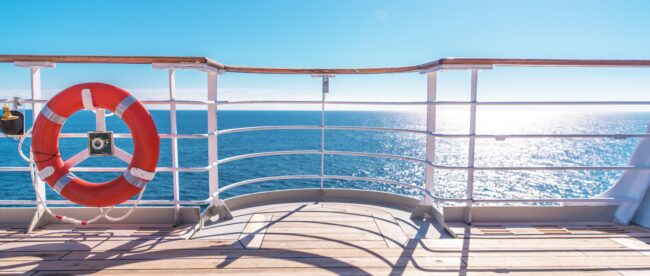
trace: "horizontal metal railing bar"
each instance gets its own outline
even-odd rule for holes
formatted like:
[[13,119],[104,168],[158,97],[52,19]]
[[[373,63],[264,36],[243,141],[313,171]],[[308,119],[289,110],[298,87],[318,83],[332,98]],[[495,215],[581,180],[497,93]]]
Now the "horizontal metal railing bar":
[[422,130],[407,129],[395,128],[370,127],[355,126],[325,126],[324,128],[327,130],[345,130],[368,131],[376,131],[399,132],[405,132],[409,133],[426,134],[430,134],[429,132]]
[[[297,155],[304,155],[321,154],[321,151],[317,150],[295,150],[291,151],[277,151],[263,152],[239,155],[226,158],[219,160],[219,165],[238,160],[267,156]],[[387,154],[375,153],[358,152],[344,151],[331,151],[327,150],[323,152],[326,155],[340,155],[355,156],[378,157],[396,159],[400,159],[410,161],[418,162],[427,164],[426,160],[411,157]]]
[[[33,200],[0,200],[0,205],[35,205],[37,201]],[[176,203],[175,201],[171,200],[141,200],[139,205],[172,205]],[[177,202],[184,205],[204,205],[209,204],[209,199],[203,200],[181,200]],[[77,205],[79,204],[66,200],[47,200],[46,204],[65,205]],[[119,205],[131,205],[135,203],[135,200],[129,200]]]
[[[524,171],[529,170],[650,170],[650,166],[495,166],[491,167],[487,166],[474,166],[473,170],[491,170],[495,171],[504,170],[520,170]],[[363,152],[341,151],[336,151],[326,150],[323,154],[330,155],[359,156],[398,159],[416,162],[431,166],[438,169],[463,170],[470,170],[469,166],[457,166],[432,163],[423,159],[412,157],[388,154]],[[321,152],[317,150],[295,150],[293,151],[277,151],[263,152],[239,155],[219,160],[218,165],[238,160],[267,156],[294,155],[301,155],[320,154]]]
[[[562,203],[617,203],[634,202],[634,199],[622,198],[547,198],[545,199],[477,199],[471,200],[475,203],[535,203],[551,202]],[[33,200],[0,200],[0,205],[35,205],[37,201]],[[142,200],[139,204],[148,205],[172,205],[176,202],[172,200]],[[179,203],[186,205],[204,205],[209,203],[210,198],[202,200],[180,200]],[[470,200],[462,198],[447,198],[436,196],[431,196],[435,199],[442,202],[457,202],[462,203]],[[46,204],[71,205],[76,205],[76,203],[66,200],[48,200]],[[120,205],[126,205],[135,203],[135,200],[129,200]],[[367,178],[363,178],[363,181],[375,182]],[[293,179],[305,179],[303,178],[290,178]],[[317,178],[321,176],[313,176]]]
[[[437,101],[433,102],[419,101],[412,101],[404,102],[398,101],[394,102],[378,101],[325,101],[324,104],[339,105],[425,105],[450,106],[457,105],[464,106],[468,105],[487,106],[520,106],[543,105],[561,106],[598,105],[611,105],[615,106],[620,105],[650,105],[650,101],[504,101],[482,102],[460,101]],[[229,105],[252,104],[310,104],[319,105],[324,103],[316,100],[312,101],[274,100],[248,101],[209,101],[187,100],[141,100],[142,104],[161,105],[175,104],[180,105]],[[19,99],[18,102],[27,104],[34,103],[47,103],[49,100],[42,99],[38,100],[28,99]],[[0,102],[7,103],[13,103],[14,99],[0,99]]]
[[[144,104],[157,105],[167,105],[171,104],[184,105],[213,105],[219,103],[215,101],[210,101],[188,100],[140,100],[140,102]],[[17,102],[23,104],[42,103],[46,103],[50,100],[44,99],[40,99],[36,100],[32,99],[18,99]],[[0,99],[0,103],[13,103],[16,101],[13,99]]]
[[425,101],[417,101],[405,102],[399,101],[395,102],[375,101],[323,101],[302,101],[280,100],[276,101],[272,100],[265,100],[261,101],[219,101],[218,104],[221,105],[228,105],[251,104],[317,104],[319,105],[325,103],[325,104],[342,105],[426,105],[429,103]]
[[543,105],[552,105],[558,106],[569,105],[569,106],[588,105],[650,105],[650,101],[516,101],[508,102],[504,101],[484,102],[458,101],[438,101],[430,103],[433,105],[438,105],[442,106],[447,105],[461,105],[494,106],[520,106]]
[[494,139],[519,138],[605,138],[618,139],[633,138],[650,137],[650,133],[641,133],[619,134],[609,134],[605,133],[595,134],[581,134],[576,134],[478,134],[474,135],[466,134],[431,134],[434,136],[442,138],[467,138],[471,137],[485,139]]
[[540,199],[475,199],[471,201],[478,203],[542,203],[546,202],[569,203],[587,203],[585,202],[598,203],[602,202],[605,203],[609,202],[612,203],[621,203],[632,202],[636,201],[635,199],[623,198],[544,198]]
[[394,159],[398,159],[416,162],[427,164],[431,164],[426,160],[412,157],[396,155],[389,154],[373,153],[362,152],[342,151],[332,151],[326,150],[323,154],[330,155],[336,155],[353,156],[372,157],[376,157]]
[[427,192],[424,188],[414,185],[398,181],[375,178],[363,177],[345,176],[327,175],[323,176],[317,175],[286,175],[282,176],[275,176],[250,179],[234,183],[221,188],[219,192],[223,192],[227,190],[250,184],[269,181],[282,180],[318,179],[333,179],[355,181],[359,181],[376,182],[401,186],[416,189],[437,200],[443,202],[464,202],[471,201],[477,203],[519,203],[547,202],[570,203],[604,202],[617,203],[631,202],[635,199],[598,198],[558,198],[536,199],[475,199],[475,200],[460,198],[446,198],[433,195]]
[[329,175],[285,175],[283,176],[277,176],[265,177],[250,179],[230,184],[219,189],[219,193],[238,187],[246,185],[255,183],[279,180],[288,180],[311,179],[334,179],[338,180],[359,181],[375,182],[400,186],[406,187],[418,190],[430,196],[433,196],[423,188],[416,185],[406,183],[398,181],[375,178],[347,176]]
[[[172,138],[193,139],[197,139],[208,138],[211,134],[159,134],[160,138],[168,139]],[[88,138],[88,133],[60,133],[59,138]],[[114,133],[112,138],[132,138],[132,134],[128,133]],[[8,136],[4,134],[0,134],[0,138],[4,138]],[[24,137],[31,138],[31,134],[28,134]]]
[[[277,130],[321,130],[322,127],[318,125],[287,125],[285,126],[262,126],[252,127],[236,128],[221,130],[218,133],[219,135],[242,132],[254,131]],[[427,134],[426,131],[407,129],[388,128],[368,127],[344,126],[325,126],[324,128],[327,130],[356,130],[379,131],[406,132],[416,133],[423,134]]]
[[[405,132],[430,135],[441,138],[470,138],[470,137],[486,139],[527,138],[606,138],[619,139],[639,137],[650,137],[650,133],[640,133],[620,134],[616,133],[608,134],[525,134],[457,134],[433,133],[422,130],[392,128],[370,127],[347,126],[325,126],[325,130],[347,130],[372,131]],[[231,133],[254,131],[277,130],[320,130],[322,126],[312,125],[287,125],[285,126],[263,126],[225,129],[218,132],[219,135]]]
[[[650,166],[492,166],[488,167],[478,166],[474,166],[473,170],[500,171],[529,171],[542,170],[557,171],[580,170],[632,170],[636,171],[643,170],[650,170]],[[358,156],[379,157],[401,159],[424,163],[439,169],[460,170],[467,170],[471,167],[463,166],[444,165],[438,164],[432,164],[420,159],[416,158],[394,155],[357,152],[331,151],[326,151],[325,154],[340,155]],[[265,156],[297,154],[320,154],[320,152],[313,152],[307,151],[301,152],[298,151],[294,152],[267,152],[256,154],[250,154],[231,157],[219,161],[218,164],[222,164],[237,160]],[[122,172],[127,168],[123,167],[74,167],[69,170],[76,172]],[[188,167],[182,168],[160,167],[155,170],[158,172],[171,172],[177,170],[180,172],[201,172],[209,170],[210,166],[204,167]],[[10,167],[0,167],[0,171],[9,172],[29,172],[29,167]]]
[[292,151],[281,151],[261,152],[234,156],[222,159],[217,162],[218,165],[220,165],[234,161],[259,157],[271,156],[292,155],[303,155],[318,154],[322,153],[318,150],[296,150]]
[[528,171],[535,170],[549,170],[553,171],[574,170],[636,170],[634,171],[643,170],[650,170],[650,166],[492,166],[475,166],[474,169],[477,170],[507,171],[514,170]]
[[[124,167],[73,167],[69,171],[76,172],[123,172],[128,168]],[[208,166],[204,167],[182,167],[178,168],[168,167],[157,167],[155,172],[171,172],[175,171],[184,172],[203,172],[209,170],[212,166]],[[30,172],[30,167],[10,166],[0,167],[0,171],[5,172]]]
[[[650,133],[610,134],[603,133],[595,134],[477,134],[473,135],[469,134],[458,134],[430,133],[420,130],[389,128],[365,127],[343,126],[324,126],[328,130],[350,130],[400,132],[404,132],[422,134],[426,134],[440,138],[468,138],[472,137],[482,139],[494,139],[498,140],[503,139],[536,138],[605,138],[616,139],[637,138],[650,137]],[[301,130],[307,130],[320,129],[320,126],[265,126],[255,127],[237,128],[222,130],[216,134],[223,134],[252,131],[275,130],[290,130],[294,129]],[[196,139],[208,138],[210,134],[159,134],[159,138],[167,139],[171,138]],[[61,133],[59,138],[87,138],[87,133]],[[132,135],[127,133],[115,133],[113,138],[132,138]],[[4,134],[0,134],[0,139],[8,136]],[[27,139],[32,135],[26,135]]]
[[173,104],[171,103],[178,105],[214,105],[219,104],[215,101],[208,101],[186,100],[142,100],[140,101],[144,104],[157,105],[164,105]]
[[320,130],[322,126],[310,125],[288,125],[286,126],[262,126],[252,127],[234,128],[222,130],[218,131],[218,135],[233,133],[253,131],[276,130],[313,130],[317,129]]

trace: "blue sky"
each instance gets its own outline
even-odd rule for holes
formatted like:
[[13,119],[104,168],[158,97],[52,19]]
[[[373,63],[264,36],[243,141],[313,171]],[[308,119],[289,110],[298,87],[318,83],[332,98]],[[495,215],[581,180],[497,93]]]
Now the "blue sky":
[[[225,64],[280,67],[371,67],[413,65],[444,57],[582,58],[613,59],[650,59],[650,1],[564,1],[4,1],[0,2],[0,54],[168,55],[206,56]],[[480,74],[479,97],[485,100],[499,99],[533,100],[556,99],[627,99],[648,100],[650,89],[650,69],[600,69],[498,68]],[[147,66],[86,66],[62,64],[43,72],[43,86],[47,95],[79,82],[104,81],[135,91],[143,98],[165,97],[166,73]],[[308,76],[265,76],[228,73],[220,77],[221,99],[319,99],[320,82]],[[338,76],[333,80],[330,99],[375,100],[421,100],[425,98],[425,78],[417,73],[379,76]],[[467,99],[469,75],[465,72],[444,72],[440,78],[440,94],[443,99]],[[27,71],[2,63],[0,70],[2,95],[23,93],[29,84]],[[183,97],[201,96],[206,81],[201,73],[178,72],[178,84]]]

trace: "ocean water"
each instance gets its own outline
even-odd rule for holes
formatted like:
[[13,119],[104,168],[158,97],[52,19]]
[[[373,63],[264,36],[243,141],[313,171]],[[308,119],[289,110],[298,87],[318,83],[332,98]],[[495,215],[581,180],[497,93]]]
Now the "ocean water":
[[[476,166],[571,166],[626,165],[639,139],[547,139],[509,139],[505,141],[490,139],[476,139]],[[650,113],[638,112],[496,111],[478,110],[477,134],[555,133],[644,133],[650,117]],[[613,185],[620,176],[621,171],[476,171],[475,176],[475,198],[503,198],[592,197],[605,191]],[[353,151],[401,155],[425,159],[425,136],[420,134],[391,132],[327,130],[325,136],[327,150]],[[223,158],[255,152],[287,150],[320,150],[320,130],[274,130],[227,134],[219,136],[219,157]],[[417,163],[400,160],[367,157],[325,156],[325,173],[329,175],[346,175],[389,179],[424,186],[424,165]],[[248,179],[275,175],[320,174],[320,155],[289,155],[240,160],[219,166],[220,186]],[[326,125],[386,127],[424,130],[426,123],[425,113],[411,112],[351,111],[327,111]],[[319,125],[321,113],[316,111],[219,111],[219,129],[272,125]],[[33,193],[28,172],[0,172],[0,199],[33,199]],[[448,165],[467,165],[467,139],[436,139],[436,163]],[[436,170],[435,194],[447,197],[465,197],[466,172],[457,170]],[[253,184],[232,189],[221,194],[224,198],[260,191],[314,187],[320,186],[320,180],[284,180]],[[207,165],[207,141],[203,139],[179,139],[179,162],[181,167],[199,167]],[[208,198],[208,172],[198,173],[180,173],[181,199],[188,200]],[[438,112],[437,131],[449,133],[468,133],[468,112],[456,110]],[[206,132],[206,111],[178,111],[178,131],[185,134]],[[375,183],[333,180],[327,180],[324,186],[377,190],[419,196],[418,192],[411,189]],[[144,199],[172,199],[172,173],[160,172],[147,188]],[[94,130],[94,121],[92,112],[83,111],[75,114],[64,125],[63,132],[84,132]],[[1,155],[0,166],[22,166],[27,164],[16,153],[17,142],[4,137],[0,142]],[[64,159],[85,148],[86,139],[59,139]],[[122,162],[113,157],[92,157],[77,166],[124,166]],[[169,111],[151,110],[152,115],[160,133],[169,133]],[[161,153],[158,166],[171,166],[170,139],[161,139]],[[97,182],[110,180],[120,173],[86,173],[78,172],[78,176]],[[129,129],[115,116],[107,118],[108,128],[116,133],[126,133]],[[116,139],[116,145],[130,151],[132,147],[131,139]],[[48,188],[48,198],[60,198],[57,194]]]

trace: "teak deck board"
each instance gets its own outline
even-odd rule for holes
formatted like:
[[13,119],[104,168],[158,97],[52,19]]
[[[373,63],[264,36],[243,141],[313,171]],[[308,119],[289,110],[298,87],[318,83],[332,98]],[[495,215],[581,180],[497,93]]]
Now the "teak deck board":
[[[646,229],[633,229],[624,233],[617,233],[613,239],[608,231],[618,231],[613,225],[599,225],[591,227],[603,232],[577,236],[558,229],[573,231],[587,231],[584,225],[514,225],[478,224],[470,228],[471,234],[467,238],[409,239],[400,225],[391,213],[366,207],[341,204],[309,206],[302,211],[287,207],[251,213],[246,216],[239,216],[230,224],[242,226],[233,239],[186,239],[190,226],[174,227],[162,225],[152,227],[124,226],[116,228],[97,226],[78,228],[62,225],[50,225],[31,234],[24,234],[19,230],[4,229],[6,240],[0,242],[0,274],[30,274],[34,275],[67,274],[191,275],[200,274],[279,275],[482,275],[554,275],[561,274],[616,275],[627,274],[650,275],[650,238],[637,235]],[[495,234],[485,239],[486,232]]]

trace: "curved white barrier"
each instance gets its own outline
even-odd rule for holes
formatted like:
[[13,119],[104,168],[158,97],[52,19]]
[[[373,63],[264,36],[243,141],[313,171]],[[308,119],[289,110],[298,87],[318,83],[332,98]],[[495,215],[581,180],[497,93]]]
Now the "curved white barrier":
[[[650,202],[643,202],[645,197],[645,201],[650,200],[650,198],[645,196],[650,185],[650,171],[646,170],[625,170],[620,178],[615,185],[598,197],[627,198],[634,199],[633,202],[622,203],[618,208],[615,214],[617,223],[629,224],[634,217],[635,222],[647,227],[650,226],[650,211],[646,207],[650,206]],[[650,138],[646,138],[641,139],[634,152],[630,160],[629,164],[633,166],[650,166]],[[650,133],[650,124],[646,127],[646,132]],[[641,205],[645,207],[639,208]]]

